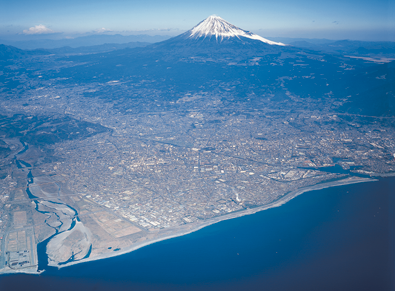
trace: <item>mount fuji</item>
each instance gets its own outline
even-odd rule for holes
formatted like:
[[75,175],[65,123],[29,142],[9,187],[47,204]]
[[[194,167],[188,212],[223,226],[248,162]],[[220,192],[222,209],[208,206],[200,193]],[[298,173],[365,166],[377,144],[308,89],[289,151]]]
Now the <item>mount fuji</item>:
[[183,34],[192,39],[199,39],[203,37],[203,39],[214,37],[217,41],[222,42],[224,39],[236,37],[240,40],[242,40],[246,38],[260,41],[267,44],[285,46],[285,44],[268,40],[260,36],[247,31],[241,29],[231,24],[220,17],[213,14],[190,30]]
[[282,51],[295,51],[297,49],[279,42],[275,42],[264,38],[258,35],[242,29],[230,23],[218,16],[213,15],[202,21],[191,29],[180,35],[164,41],[148,46],[147,49],[159,50],[180,56],[186,57],[196,55],[204,55],[217,58],[228,57],[238,57],[241,55],[249,56],[258,53],[278,53]]

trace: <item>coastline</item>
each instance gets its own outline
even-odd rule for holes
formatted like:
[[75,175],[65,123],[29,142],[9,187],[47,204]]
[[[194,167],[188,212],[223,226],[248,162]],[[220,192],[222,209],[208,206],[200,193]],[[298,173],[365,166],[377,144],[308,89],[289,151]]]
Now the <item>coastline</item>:
[[373,177],[395,177],[395,172],[391,173],[374,173],[370,176]]
[[59,269],[73,265],[93,261],[100,260],[126,254],[146,246],[162,241],[186,235],[197,231],[203,228],[219,222],[236,218],[257,213],[271,208],[278,207],[288,202],[298,196],[304,193],[334,187],[360,183],[378,181],[378,179],[371,178],[349,177],[347,178],[330,182],[322,183],[307,187],[298,189],[288,193],[284,194],[284,196],[279,199],[265,205],[221,216],[193,225],[185,225],[178,231],[168,234],[164,234],[163,236],[147,241],[142,242],[123,249],[114,253],[99,255],[93,258],[87,258],[82,260],[69,263],[61,266],[49,264],[48,266],[55,267]]
[[9,275],[22,274],[35,275],[39,275],[46,271],[44,270],[39,271],[38,272],[37,267],[35,271],[29,271],[21,269],[16,270],[12,270],[1,272],[0,273],[0,277],[4,275]]

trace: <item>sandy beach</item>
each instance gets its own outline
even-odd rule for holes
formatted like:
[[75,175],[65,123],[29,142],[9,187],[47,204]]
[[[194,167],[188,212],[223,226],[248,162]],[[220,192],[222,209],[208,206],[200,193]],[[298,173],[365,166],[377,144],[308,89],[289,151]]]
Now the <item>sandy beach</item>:
[[160,236],[155,239],[142,242],[116,252],[85,259],[78,261],[69,263],[58,267],[59,269],[76,264],[109,258],[132,252],[143,247],[165,240],[186,235],[199,230],[210,225],[226,220],[232,219],[252,214],[272,208],[281,206],[296,197],[306,192],[324,189],[327,188],[367,182],[379,181],[377,179],[352,177],[341,180],[323,183],[300,189],[287,193],[281,198],[265,205],[228,214],[195,224],[185,225],[175,231],[174,229]]

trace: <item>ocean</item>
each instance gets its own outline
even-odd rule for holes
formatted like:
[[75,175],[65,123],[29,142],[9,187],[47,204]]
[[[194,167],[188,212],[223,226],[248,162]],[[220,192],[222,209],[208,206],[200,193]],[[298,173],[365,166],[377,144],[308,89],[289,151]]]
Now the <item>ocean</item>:
[[348,185],[307,192],[293,199],[284,205],[257,213],[230,220],[223,221],[187,235],[152,244],[130,253],[107,259],[83,263],[60,269],[50,268],[40,275],[29,275],[21,274],[0,276],[0,290],[73,290],[166,290],[263,290],[267,291],[282,290],[337,290],[359,290],[395,290],[395,230],[395,178],[383,178],[376,182]]

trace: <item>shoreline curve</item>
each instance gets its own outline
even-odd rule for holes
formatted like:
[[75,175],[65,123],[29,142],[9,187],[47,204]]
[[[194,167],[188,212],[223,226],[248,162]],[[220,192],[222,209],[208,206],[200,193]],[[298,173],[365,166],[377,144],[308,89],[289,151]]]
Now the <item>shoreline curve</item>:
[[220,216],[200,223],[189,229],[185,229],[184,231],[180,231],[170,235],[165,235],[156,239],[139,243],[112,254],[100,255],[93,258],[87,258],[79,261],[73,262],[60,266],[48,265],[59,269],[78,264],[115,257],[121,255],[126,254],[149,245],[162,241],[186,235],[197,231],[203,228],[217,223],[223,221],[257,213],[271,208],[278,207],[286,203],[304,193],[334,187],[349,185],[353,184],[378,181],[378,179],[368,178],[350,177],[344,179],[323,183],[321,183],[303,188],[298,189],[288,193],[279,199],[264,205]]

